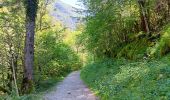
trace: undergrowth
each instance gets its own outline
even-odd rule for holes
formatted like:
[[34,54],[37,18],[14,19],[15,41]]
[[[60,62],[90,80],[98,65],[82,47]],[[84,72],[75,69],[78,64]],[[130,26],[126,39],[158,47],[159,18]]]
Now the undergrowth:
[[41,95],[36,94],[32,94],[20,96],[19,97],[14,94],[10,94],[12,95],[5,95],[0,97],[0,100],[42,100],[42,99]]
[[123,60],[115,60],[107,59],[103,60],[90,64],[89,64],[82,70],[81,75],[82,78],[89,87],[98,94],[101,99],[102,100],[170,100],[170,66],[170,56],[168,56],[161,59],[150,61],[144,60],[146,61],[140,61],[136,62]]
[[57,83],[64,79],[64,78],[68,73],[66,74],[65,75],[60,77],[55,77],[54,79],[54,77],[47,80],[41,81],[35,86],[35,91],[31,94],[27,95],[23,95],[18,97],[15,92],[13,92],[9,95],[6,95],[0,96],[0,100],[43,100],[43,96],[45,92],[46,93],[53,90],[53,87],[56,86]]

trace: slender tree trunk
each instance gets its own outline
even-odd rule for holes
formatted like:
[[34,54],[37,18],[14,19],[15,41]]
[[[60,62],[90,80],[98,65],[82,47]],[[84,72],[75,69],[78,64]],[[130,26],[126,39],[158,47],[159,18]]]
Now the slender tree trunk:
[[168,4],[168,18],[170,15],[170,0],[167,0]]
[[35,27],[35,20],[37,9],[37,1],[35,0],[25,0],[26,12],[26,35],[25,40],[24,57],[24,75],[22,87],[22,91],[24,94],[28,94],[32,92],[33,90],[33,71],[34,55],[34,43]]
[[17,84],[16,73],[14,64],[13,57],[12,59],[12,69],[13,73],[12,71],[13,75],[14,84],[15,88],[16,94],[19,98],[19,93]]
[[149,36],[150,35],[149,24],[148,23],[148,19],[146,14],[145,5],[145,0],[138,0],[138,2],[140,7],[141,13],[140,11],[141,15],[141,23],[142,31],[146,32]]

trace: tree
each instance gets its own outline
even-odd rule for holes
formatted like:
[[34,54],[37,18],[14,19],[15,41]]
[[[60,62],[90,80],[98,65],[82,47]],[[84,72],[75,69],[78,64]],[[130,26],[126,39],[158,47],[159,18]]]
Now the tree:
[[140,7],[141,13],[140,11],[141,15],[141,27],[142,31],[143,31],[149,34],[150,36],[150,33],[148,21],[146,10],[146,0],[138,0],[138,2]]
[[22,92],[27,94],[31,92],[32,92],[33,88],[33,70],[34,54],[34,43],[35,27],[35,22],[37,10],[38,3],[37,0],[25,0],[24,5],[25,3],[26,13],[26,35],[25,40],[24,57],[24,76],[22,86]]
[[20,94],[18,93],[20,89],[20,88],[17,87],[20,86],[20,81],[17,81],[21,79],[22,68],[21,66],[23,65],[21,60],[23,53],[23,36],[24,38],[23,32],[25,32],[24,25],[24,21],[23,12],[22,7],[23,9],[22,2],[21,2],[14,0],[7,2],[6,0],[2,0],[2,4],[8,4],[6,5],[2,5],[2,7],[0,9],[0,50],[0,67],[1,72],[0,77],[1,83],[0,81],[1,86],[0,87],[0,91],[2,91],[9,94],[12,92],[10,91],[15,91],[16,95]]

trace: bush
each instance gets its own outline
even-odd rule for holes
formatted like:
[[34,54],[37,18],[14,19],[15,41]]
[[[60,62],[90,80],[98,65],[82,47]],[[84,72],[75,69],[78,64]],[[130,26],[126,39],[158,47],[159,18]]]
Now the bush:
[[134,41],[126,45],[118,52],[117,57],[118,58],[124,57],[124,58],[132,60],[135,60],[143,58],[145,53],[146,53],[147,48],[149,44],[149,42],[145,39],[139,39],[138,41]]
[[152,56],[153,57],[159,57],[167,55],[169,52],[170,54],[170,24],[169,24],[167,25],[166,25],[160,33],[161,33],[161,37],[159,41],[158,39],[157,41],[153,47],[149,47],[148,50],[148,54]]
[[160,48],[160,54],[163,56],[170,52],[170,27],[167,27],[170,26],[169,24],[166,28],[165,28],[165,29],[162,36],[160,41],[160,45],[159,50]]
[[77,54],[72,50],[70,46],[66,45],[62,40],[61,33],[57,33],[56,35],[55,31],[47,30],[49,31],[45,31],[40,34],[38,34],[39,36],[37,37],[39,37],[36,42],[36,46],[35,61],[35,66],[38,67],[34,70],[39,71],[41,72],[36,72],[42,74],[36,76],[39,77],[42,81],[43,79],[45,80],[52,77],[59,77],[64,75],[74,70],[77,70],[81,68],[81,63]]

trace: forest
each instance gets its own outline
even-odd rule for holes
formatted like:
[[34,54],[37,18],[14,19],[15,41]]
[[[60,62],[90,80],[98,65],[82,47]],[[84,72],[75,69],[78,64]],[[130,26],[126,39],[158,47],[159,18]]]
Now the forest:
[[[85,7],[82,9],[77,9],[76,13],[83,15],[78,17],[79,21],[77,24],[75,29],[70,29],[64,26],[62,22],[54,18],[50,13],[52,6],[56,0],[0,0],[0,100],[44,100],[42,97],[46,92],[55,86],[72,72],[79,71],[81,79],[88,88],[101,100],[170,100],[170,0],[78,0]],[[78,99],[65,99],[68,100],[80,100]],[[92,99],[80,99],[83,100],[94,100]],[[51,100],[57,100],[55,99],[48,99]],[[61,98],[60,100],[66,100]]]

